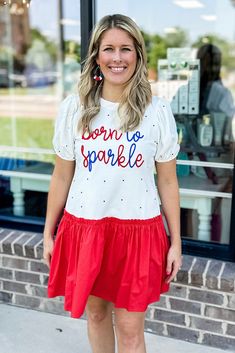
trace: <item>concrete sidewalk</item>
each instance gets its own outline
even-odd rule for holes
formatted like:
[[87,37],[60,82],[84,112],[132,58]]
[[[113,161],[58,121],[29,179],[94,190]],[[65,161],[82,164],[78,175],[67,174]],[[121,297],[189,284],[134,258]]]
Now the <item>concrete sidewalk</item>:
[[[51,314],[0,303],[0,353],[87,353],[91,353],[87,337],[86,326],[86,321],[58,315]],[[147,353],[224,353],[224,350],[214,348],[186,342],[179,340],[163,337],[148,333],[145,333],[147,349]]]

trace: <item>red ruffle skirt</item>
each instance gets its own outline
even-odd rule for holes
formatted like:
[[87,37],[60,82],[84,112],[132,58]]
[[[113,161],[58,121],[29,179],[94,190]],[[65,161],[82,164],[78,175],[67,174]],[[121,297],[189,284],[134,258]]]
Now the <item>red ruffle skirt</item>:
[[114,303],[115,308],[125,308],[129,311],[144,312],[148,305],[160,299],[160,294],[169,290],[169,284],[165,283],[166,273],[166,260],[170,243],[165,231],[161,215],[145,220],[125,220],[112,217],[108,217],[98,220],[90,220],[73,216],[65,210],[59,225],[55,240],[51,261],[48,285],[48,297],[65,296],[64,309],[71,312],[71,317],[79,318],[84,312],[88,296],[93,295]]

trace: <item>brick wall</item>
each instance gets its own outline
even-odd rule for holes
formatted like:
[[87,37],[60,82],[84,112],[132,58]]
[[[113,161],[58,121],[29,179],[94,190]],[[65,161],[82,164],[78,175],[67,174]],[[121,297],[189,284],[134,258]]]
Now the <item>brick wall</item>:
[[[149,306],[146,317],[145,327],[146,331],[210,346],[218,347],[228,350],[235,350],[235,263],[221,261],[185,255],[183,259],[183,265],[177,276],[176,280],[172,283],[170,292],[162,296],[160,301]],[[0,229],[0,300],[10,304],[68,316],[71,315],[63,310],[63,296],[52,299],[46,298],[46,289],[48,277],[48,268],[42,261],[42,234],[38,234],[12,230]]]

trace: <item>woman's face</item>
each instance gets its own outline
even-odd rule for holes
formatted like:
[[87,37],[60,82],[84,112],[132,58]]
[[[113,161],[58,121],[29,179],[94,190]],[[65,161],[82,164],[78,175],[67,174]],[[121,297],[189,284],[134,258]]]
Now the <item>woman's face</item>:
[[116,28],[113,28],[106,31],[102,36],[98,54],[97,62],[104,76],[104,83],[107,87],[118,86],[124,86],[126,83],[134,74],[137,62],[137,55],[135,47],[134,42],[131,36],[124,30]]

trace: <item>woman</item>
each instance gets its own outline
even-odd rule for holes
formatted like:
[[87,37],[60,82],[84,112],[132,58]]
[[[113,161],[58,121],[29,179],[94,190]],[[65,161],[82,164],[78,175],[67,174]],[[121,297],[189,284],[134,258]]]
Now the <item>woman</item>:
[[[159,300],[160,294],[169,290],[169,283],[175,276],[181,264],[181,248],[179,218],[179,199],[175,158],[179,150],[175,122],[168,103],[151,95],[150,85],[147,79],[146,57],[143,38],[135,22],[122,14],[103,17],[93,31],[79,87],[79,96],[73,95],[66,98],[62,104],[56,123],[53,144],[57,155],[48,198],[48,204],[44,235],[44,258],[50,269],[48,288],[48,297],[54,297],[60,295],[65,295],[65,310],[71,311],[71,316],[78,319],[85,310],[88,318],[88,334],[93,353],[110,353],[115,351],[115,338],[112,323],[112,310],[115,317],[115,329],[119,353],[131,352],[140,353],[146,352],[144,338],[144,323],[146,310],[149,303]],[[170,244],[166,235],[160,213],[154,178],[155,162],[158,176],[158,189],[171,237]],[[53,236],[57,222],[66,202],[65,208],[54,243]]]
[[235,109],[231,92],[225,87],[223,85],[221,78],[221,73],[222,53],[220,49],[216,46],[212,44],[205,44],[199,48],[197,54],[197,58],[200,59],[200,112],[204,113],[208,113],[211,111],[220,112],[224,112],[227,116],[231,118],[235,113]]

